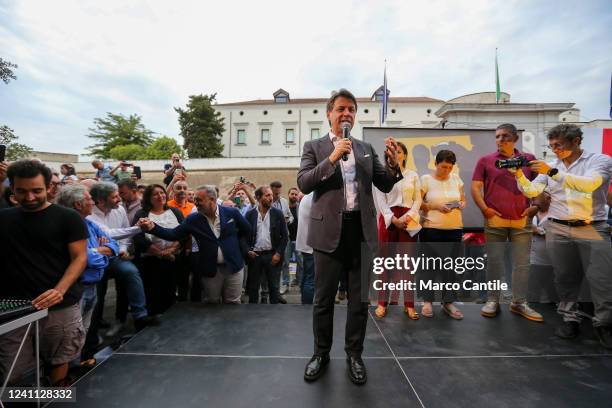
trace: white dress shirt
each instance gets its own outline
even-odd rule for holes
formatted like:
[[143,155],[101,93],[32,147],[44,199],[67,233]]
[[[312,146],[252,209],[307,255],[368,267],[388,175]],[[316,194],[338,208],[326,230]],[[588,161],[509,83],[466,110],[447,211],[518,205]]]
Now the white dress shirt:
[[[192,253],[196,253],[199,252],[199,247],[198,247],[196,239],[192,237]],[[190,214],[197,213],[198,211],[197,207],[195,206],[194,206]]]
[[[358,182],[356,176],[356,163],[353,148],[347,156],[348,158],[347,162],[340,159],[336,163],[336,165],[340,164],[344,183],[345,201],[345,211],[355,211],[359,210],[359,199]],[[335,148],[341,137],[336,136],[330,129],[329,136]]]
[[517,186],[526,196],[531,198],[535,197],[547,189],[551,196],[551,202],[548,214],[549,218],[565,220],[606,221],[608,215],[605,208],[608,190],[612,174],[612,157],[602,154],[589,153],[584,150],[580,157],[567,168],[562,161],[557,159],[548,165],[552,168],[556,168],[560,171],[552,177],[540,173],[534,180],[530,181],[522,174],[517,180]]
[[270,234],[270,210],[268,210],[263,218],[258,207],[257,212],[257,232],[256,241],[254,247],[254,251],[267,251],[272,249],[271,239]]
[[120,205],[118,208],[112,210],[106,214],[96,206],[93,207],[92,212],[93,213],[86,218],[100,226],[109,236],[117,241],[121,252],[127,252],[132,243],[131,237],[135,236],[141,232],[140,227],[135,226],[131,227],[124,207]]
[[[220,222],[219,211],[219,207],[217,204],[214,218],[210,218],[206,216],[208,223],[213,233],[217,239],[220,237]],[[220,246],[219,245],[217,256],[217,264],[221,264],[225,263],[223,254]]]
[[307,239],[309,227],[310,219],[310,214],[314,192],[312,192],[304,196],[300,202],[298,214],[298,225],[296,237],[296,250],[302,252],[312,254],[313,252],[313,248],[307,245]]
[[409,169],[405,169],[403,173],[403,179],[395,183],[392,189],[389,193],[383,193],[374,186],[373,190],[374,194],[374,201],[377,209],[383,216],[386,228],[389,228],[394,215],[390,207],[396,207],[411,208],[407,213],[415,222],[419,223],[419,210],[422,202],[421,189],[421,185],[419,177],[417,173]]

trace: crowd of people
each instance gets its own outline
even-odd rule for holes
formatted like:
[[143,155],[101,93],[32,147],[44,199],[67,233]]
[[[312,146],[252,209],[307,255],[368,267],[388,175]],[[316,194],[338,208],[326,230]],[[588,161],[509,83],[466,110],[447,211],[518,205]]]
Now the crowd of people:
[[[299,287],[302,304],[315,304],[315,279],[326,279],[317,275],[315,251],[309,241],[322,218],[315,207],[319,198],[315,191],[305,195],[296,187],[289,188],[285,199],[281,182],[257,186],[241,177],[223,196],[215,185],[190,186],[187,171],[178,155],[173,155],[158,184],[138,185],[140,169],[124,160],[114,167],[95,159],[92,164],[96,172],[94,178],[80,178],[71,164],[62,165],[58,174],[35,159],[0,164],[0,224],[0,257],[4,266],[0,278],[0,298],[31,299],[35,308],[50,310],[41,324],[41,356],[48,369],[49,385],[65,385],[70,365],[94,366],[100,329],[110,326],[109,332],[117,333],[131,314],[136,332],[150,325],[163,324],[163,314],[176,302],[187,301],[211,303],[288,303],[284,296],[291,286]],[[558,160],[550,165],[516,149],[518,130],[511,124],[500,125],[496,130],[497,151],[481,158],[474,168],[470,194],[484,216],[484,234],[464,233],[462,215],[467,204],[464,182],[453,170],[458,161],[452,150],[438,151],[432,173],[420,175],[406,167],[408,149],[398,142],[399,180],[385,192],[372,188],[377,217],[378,240],[381,244],[422,242],[427,244],[452,243],[456,256],[461,244],[476,241],[485,245],[487,256],[486,280],[503,279],[505,251],[500,243],[511,243],[511,311],[531,321],[542,322],[544,317],[527,303],[530,265],[547,265],[555,271],[555,285],[547,288],[550,301],[558,300],[564,323],[555,332],[560,338],[576,338],[580,330],[579,293],[583,279],[587,281],[595,307],[593,325],[603,346],[612,348],[612,286],[609,211],[612,158],[583,151],[580,146],[582,131],[571,124],[554,127],[547,136]],[[442,312],[457,320],[463,319],[455,291],[418,290],[423,307],[417,312],[413,290],[379,291],[375,316],[381,320],[402,293],[404,311],[411,320],[434,317],[434,301],[439,298]],[[22,328],[0,337],[0,381],[6,372],[25,332]],[[500,291],[483,293],[481,315],[492,319],[500,312]],[[103,317],[105,299],[111,278],[116,288],[115,323],[106,323]],[[340,271],[339,285],[335,285],[335,303],[351,296],[349,275]],[[516,169],[497,168],[496,161],[522,156],[530,163]],[[13,373],[22,373],[32,362],[32,351],[24,353]],[[458,278],[453,271],[435,271],[434,280],[450,283]],[[411,279],[410,274],[388,274],[382,280]],[[291,281],[290,262],[296,263],[295,279]],[[347,255],[356,256],[360,248],[347,248]]]

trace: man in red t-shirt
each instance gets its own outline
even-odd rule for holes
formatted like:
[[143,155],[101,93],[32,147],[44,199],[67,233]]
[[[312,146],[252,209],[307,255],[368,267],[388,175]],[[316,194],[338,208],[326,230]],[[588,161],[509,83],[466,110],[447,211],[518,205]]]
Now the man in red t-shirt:
[[[531,241],[530,220],[537,211],[537,207],[530,205],[529,200],[519,191],[514,175],[504,168],[500,169],[495,166],[496,161],[522,156],[526,158],[526,162],[537,159],[531,154],[518,151],[515,147],[519,137],[516,127],[511,124],[502,124],[496,128],[496,142],[498,150],[479,159],[473,173],[471,192],[473,198],[485,217],[485,229],[487,260],[487,281],[500,280],[504,269],[504,257],[510,242],[512,266],[512,302],[510,306],[511,311],[533,321],[543,322],[543,316],[528,306],[526,298],[528,285],[529,259]],[[487,301],[480,311],[483,317],[495,317],[499,310],[500,291],[488,291]],[[526,167],[521,168],[528,179],[533,180],[537,174]]]

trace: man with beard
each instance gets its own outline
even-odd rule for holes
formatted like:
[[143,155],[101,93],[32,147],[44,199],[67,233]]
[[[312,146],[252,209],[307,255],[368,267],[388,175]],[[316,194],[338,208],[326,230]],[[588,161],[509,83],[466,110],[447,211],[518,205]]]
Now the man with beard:
[[164,228],[145,218],[141,219],[138,224],[143,226],[149,233],[169,241],[179,241],[191,235],[197,242],[199,248],[197,264],[202,271],[204,292],[204,303],[229,303],[240,304],[244,269],[244,259],[242,254],[246,252],[246,239],[251,232],[249,225],[237,209],[218,205],[217,200],[217,193],[214,186],[201,186],[196,189],[196,195],[195,199],[198,212],[191,214],[177,227],[173,229]]
[[[83,287],[78,281],[87,263],[87,245],[88,231],[81,217],[73,210],[52,204],[46,199],[52,176],[50,169],[35,160],[22,160],[9,165],[8,178],[18,206],[0,211],[0,257],[2,264],[0,275],[0,298],[32,299],[32,305],[37,309],[49,309],[48,316],[39,322],[40,334],[40,354],[44,363],[50,366],[49,378],[53,386],[61,386],[68,372],[68,363],[79,356],[85,337],[79,303]],[[25,326],[0,337],[0,384],[4,381],[11,363],[19,348],[26,331]],[[25,348],[20,354],[14,374],[19,375],[32,364],[34,357],[33,342],[31,338],[24,343]]]
[[255,197],[258,202],[258,206],[248,211],[246,217],[251,226],[252,233],[249,243],[248,259],[249,269],[248,287],[249,303],[257,303],[260,283],[262,274],[267,277],[270,300],[270,304],[282,303],[279,288],[279,278],[282,261],[288,241],[288,233],[284,215],[282,211],[272,206],[273,198],[272,188],[265,186],[261,186],[255,192]]
[[[108,279],[115,278],[119,290],[125,290],[136,330],[138,331],[149,325],[155,325],[159,323],[156,319],[148,317],[145,295],[141,277],[137,268],[129,259],[128,247],[132,237],[142,230],[138,227],[131,227],[124,208],[120,206],[121,200],[116,184],[108,182],[98,182],[92,186],[90,193],[95,202],[91,215],[86,217],[97,224],[112,238],[118,241],[120,251],[118,256],[112,258],[102,280],[98,285],[98,303],[94,312],[94,322],[101,320],[107,287]],[[119,331],[122,324],[126,320],[127,306],[119,304],[116,313],[117,322],[113,331]]]

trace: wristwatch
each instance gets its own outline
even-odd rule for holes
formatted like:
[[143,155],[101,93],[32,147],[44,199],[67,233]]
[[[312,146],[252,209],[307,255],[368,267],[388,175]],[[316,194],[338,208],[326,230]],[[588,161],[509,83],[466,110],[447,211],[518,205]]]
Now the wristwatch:
[[547,173],[548,176],[551,177],[555,176],[559,171],[557,168],[554,168],[550,169]]

